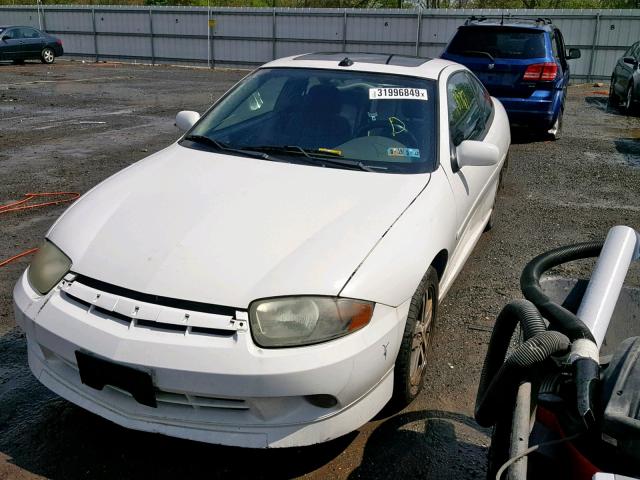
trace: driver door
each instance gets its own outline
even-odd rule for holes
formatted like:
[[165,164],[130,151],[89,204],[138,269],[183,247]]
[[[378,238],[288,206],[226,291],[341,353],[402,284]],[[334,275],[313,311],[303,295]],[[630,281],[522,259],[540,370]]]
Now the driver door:
[[0,40],[0,57],[4,60],[12,60],[20,58],[19,55],[20,48],[22,47],[19,37],[19,29],[15,28],[5,30],[2,35],[2,40]]

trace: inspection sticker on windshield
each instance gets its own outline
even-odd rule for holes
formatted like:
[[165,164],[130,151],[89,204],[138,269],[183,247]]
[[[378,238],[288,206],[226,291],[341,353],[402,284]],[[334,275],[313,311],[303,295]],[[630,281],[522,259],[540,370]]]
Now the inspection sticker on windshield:
[[382,87],[378,88],[369,88],[369,99],[402,99],[421,100],[428,101],[427,89],[391,87]]
[[405,157],[420,158],[420,153],[419,149],[408,148],[400,147],[390,147],[387,151],[387,155],[391,157]]

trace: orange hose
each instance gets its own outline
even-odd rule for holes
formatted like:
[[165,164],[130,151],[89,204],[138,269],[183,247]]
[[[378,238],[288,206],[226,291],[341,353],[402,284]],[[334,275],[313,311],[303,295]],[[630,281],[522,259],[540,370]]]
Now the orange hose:
[[[16,211],[24,210],[70,202],[77,199],[80,195],[78,192],[44,192],[42,193],[28,193],[24,194],[24,199],[4,205],[0,205],[0,214]],[[37,252],[39,248],[31,248],[20,253],[10,258],[0,262],[0,268],[21,258]],[[34,204],[25,204],[33,199],[40,197],[67,197]]]
[[[80,194],[76,192],[45,192],[41,193],[27,193],[23,195],[27,198],[4,205],[0,205],[0,214],[14,211],[23,210],[58,204],[72,201],[78,198]],[[35,198],[40,197],[59,197],[62,196],[69,197],[35,204],[26,205],[24,204]]]
[[1,262],[0,263],[0,267],[2,267],[18,259],[36,252],[40,249],[36,248],[31,248],[21,253]]

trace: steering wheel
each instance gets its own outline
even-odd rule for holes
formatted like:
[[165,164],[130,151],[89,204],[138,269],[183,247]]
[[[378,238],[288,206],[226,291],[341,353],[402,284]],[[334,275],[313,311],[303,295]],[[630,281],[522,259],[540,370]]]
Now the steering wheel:
[[413,146],[414,145],[418,147],[419,143],[415,135],[408,130],[406,128],[397,134],[393,135],[392,125],[388,118],[384,120],[377,120],[368,123],[359,128],[354,135],[355,138],[362,136],[372,130],[383,129],[389,130],[390,135],[386,135],[387,137],[395,139],[398,136],[403,135],[407,135],[411,141]]

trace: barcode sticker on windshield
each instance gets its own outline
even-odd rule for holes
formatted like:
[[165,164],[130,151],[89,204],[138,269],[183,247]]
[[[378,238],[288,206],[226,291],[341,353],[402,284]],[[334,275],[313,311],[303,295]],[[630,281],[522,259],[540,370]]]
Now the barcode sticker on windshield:
[[426,88],[425,89],[394,87],[382,87],[378,88],[369,88],[369,99],[403,99],[422,100],[426,101],[428,100]]

